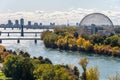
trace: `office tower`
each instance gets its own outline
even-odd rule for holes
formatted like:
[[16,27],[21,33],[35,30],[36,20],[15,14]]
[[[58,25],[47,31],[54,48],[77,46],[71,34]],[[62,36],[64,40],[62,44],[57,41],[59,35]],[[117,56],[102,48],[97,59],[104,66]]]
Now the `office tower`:
[[31,25],[31,21],[28,21],[28,27],[32,26]]
[[42,23],[38,24],[41,26],[42,26]]
[[20,20],[20,25],[23,25],[24,27],[24,19],[22,17]]
[[9,27],[13,27],[13,24],[11,20],[8,20],[8,22],[7,26]]
[[15,27],[19,27],[19,21],[17,20],[15,20]]

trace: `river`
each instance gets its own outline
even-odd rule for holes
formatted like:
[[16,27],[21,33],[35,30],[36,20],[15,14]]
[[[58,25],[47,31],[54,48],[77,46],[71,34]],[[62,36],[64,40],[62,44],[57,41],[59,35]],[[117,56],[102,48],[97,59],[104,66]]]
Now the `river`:
[[[83,52],[79,52],[65,51],[61,50],[60,52],[60,50],[50,49],[45,48],[44,43],[43,45],[43,41],[41,41],[41,40],[37,42],[37,44],[34,43],[34,41],[28,41],[30,40],[26,41],[28,40],[24,41],[20,41],[19,45],[18,43],[17,45],[17,41],[12,40],[10,41],[4,40],[1,45],[7,46],[6,47],[7,49],[18,50],[16,49],[24,50],[30,53],[31,57],[36,56],[36,57],[41,56],[49,58],[54,64],[68,64],[73,65],[78,67],[80,71],[80,73],[82,73],[82,69],[79,65],[78,63],[80,59],[84,57],[88,57],[89,61],[88,67],[86,68],[97,66],[100,72],[100,80],[108,80],[108,76],[112,76],[113,75],[117,73],[115,72],[120,72],[120,60],[119,58],[111,57],[97,55],[93,54],[89,55],[87,53]],[[2,35],[2,37],[4,36],[6,35]]]

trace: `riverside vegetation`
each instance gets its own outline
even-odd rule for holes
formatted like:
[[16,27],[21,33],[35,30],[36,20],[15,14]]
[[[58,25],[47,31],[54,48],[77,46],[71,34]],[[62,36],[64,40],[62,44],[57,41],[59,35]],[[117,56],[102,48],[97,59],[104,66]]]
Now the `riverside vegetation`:
[[77,31],[78,31],[76,27],[55,27],[53,32],[48,30],[48,31],[43,32],[41,35],[41,39],[44,41],[45,47],[49,48],[58,49],[65,50],[80,51],[85,51],[85,52],[97,54],[102,55],[112,56],[116,57],[120,57],[120,37],[116,35],[111,34],[110,36],[104,36],[96,34],[95,34],[88,36],[83,35],[79,35]]
[[[99,80],[100,73],[99,72],[97,68],[98,67],[92,67],[87,69],[88,61],[88,59],[86,57],[80,60],[78,64],[82,67],[83,71],[81,75],[80,72],[76,66],[65,65],[59,64],[55,65],[47,58],[43,58],[42,56],[36,57],[31,58],[29,53],[24,51],[18,51],[6,50],[5,47],[0,45],[0,60],[2,65],[3,63],[3,66],[1,66],[0,79],[5,80]],[[115,75],[117,76],[110,77],[110,80],[119,80],[119,74]]]
[[[99,76],[99,71],[98,73],[97,67],[88,69],[88,71],[86,68],[88,63],[88,59],[87,58],[83,58],[80,62],[79,64],[82,66],[84,72],[83,72],[81,76],[80,77],[80,73],[77,67],[75,66],[64,65],[58,64],[56,65],[52,64],[52,62],[47,58],[44,59],[42,56],[38,57],[36,57],[30,58],[30,57],[29,53],[22,51],[17,52],[15,51],[10,50],[6,50],[4,46],[0,46],[0,60],[2,65],[3,63],[3,67],[1,67],[1,71],[3,72],[4,79],[15,80],[89,80],[94,79],[98,80]],[[91,74],[92,72],[92,76]]]
[[[81,68],[82,66],[83,72],[78,70],[79,69],[75,66],[66,65],[60,64],[55,65],[47,58],[43,58],[42,56],[36,57],[31,58],[29,53],[25,51],[18,51],[6,50],[4,46],[0,45],[0,61],[3,66],[0,66],[0,79],[6,80],[99,80],[100,73],[97,68],[98,67],[93,67],[87,68],[88,63],[89,63],[87,58],[84,58],[80,60],[78,64],[79,64]],[[119,57],[120,45],[119,40],[119,36],[113,35],[112,35],[108,37],[97,35],[92,35],[88,37],[83,35],[78,35],[77,30],[75,27],[71,27],[67,28],[56,28],[55,27],[54,32],[48,31],[42,33],[41,37],[44,41],[45,46],[48,48],[60,49],[64,50],[68,50],[77,51],[75,50],[82,51],[93,52],[97,54],[100,54],[112,56]],[[120,79],[119,74],[114,75],[116,76],[109,77],[109,80],[118,80]]]

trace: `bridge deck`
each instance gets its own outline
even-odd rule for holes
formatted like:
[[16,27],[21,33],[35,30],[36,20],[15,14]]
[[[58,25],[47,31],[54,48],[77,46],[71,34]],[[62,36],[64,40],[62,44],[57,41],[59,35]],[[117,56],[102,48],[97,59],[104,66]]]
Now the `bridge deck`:
[[[22,33],[20,32],[0,32],[1,34],[6,33]],[[41,32],[23,32],[26,33],[32,33],[30,34],[37,33],[43,33]]]
[[6,37],[8,38],[0,38],[0,40],[19,40],[17,39],[22,40],[41,40],[41,38],[23,38],[25,37],[21,38],[23,37],[17,38],[10,38]]

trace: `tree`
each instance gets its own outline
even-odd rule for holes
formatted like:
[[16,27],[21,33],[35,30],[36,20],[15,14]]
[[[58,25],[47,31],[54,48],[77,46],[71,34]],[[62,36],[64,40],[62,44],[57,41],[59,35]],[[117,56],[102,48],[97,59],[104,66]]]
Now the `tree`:
[[120,74],[118,73],[117,73],[113,76],[109,77],[109,80],[120,80]]
[[19,53],[19,55],[20,55],[24,57],[29,57],[30,59],[30,54],[27,52],[25,52],[21,50]]
[[92,68],[92,67],[88,69],[86,73],[87,79],[88,80],[99,80],[99,72],[97,68],[97,67]]
[[120,48],[118,47],[114,47],[110,50],[112,50],[112,55],[115,56],[115,55],[120,56]]
[[85,39],[81,37],[79,37],[76,41],[77,46],[79,47],[83,46],[83,41],[84,43]]
[[41,33],[41,40],[43,40],[46,34],[48,34],[52,32],[48,30]]
[[82,58],[79,63],[81,65],[83,70],[82,77],[80,77],[84,80],[87,80],[86,71],[87,69],[86,68],[88,63],[88,59],[85,57],[86,58]]
[[92,45],[90,41],[88,40],[83,42],[83,46],[86,51],[88,51],[92,50]]
[[34,75],[36,80],[74,80],[74,76],[73,78],[74,74],[72,75],[71,76],[69,71],[68,73],[68,70],[64,67],[60,66],[62,65],[57,65],[45,64],[41,64],[37,66],[34,71]]
[[88,59],[85,57],[86,58],[82,58],[79,63],[82,67],[83,71],[82,75],[80,79],[83,80],[99,80],[99,72],[97,68],[98,67],[90,68],[87,70],[87,68],[86,68],[88,63]]
[[120,42],[119,44],[120,40],[120,38],[117,36],[111,36],[109,37],[104,40],[104,44],[109,45],[113,46],[112,47],[116,46],[120,46]]
[[45,45],[45,47],[50,48],[57,48],[56,44],[55,43],[58,37],[56,34],[51,32],[51,33],[46,34],[43,40]]
[[79,35],[78,32],[75,32],[74,35],[75,38],[78,38]]
[[4,52],[5,48],[4,46],[0,45],[0,52]]
[[94,34],[90,36],[90,39],[93,44],[102,44],[104,40],[103,36],[96,34]]
[[70,50],[76,51],[77,50],[76,39],[74,38],[72,38],[68,40],[68,45]]
[[34,78],[32,73],[33,71],[34,66],[33,65],[31,61],[30,62],[30,58],[25,58],[21,56],[17,56],[13,55],[12,56],[8,56],[5,60],[3,68],[3,71],[7,77],[11,77],[15,80],[33,80]]

